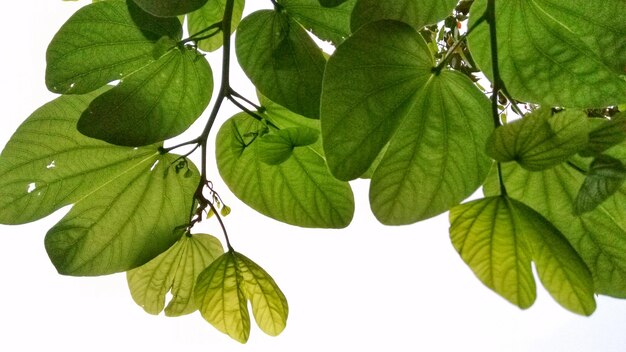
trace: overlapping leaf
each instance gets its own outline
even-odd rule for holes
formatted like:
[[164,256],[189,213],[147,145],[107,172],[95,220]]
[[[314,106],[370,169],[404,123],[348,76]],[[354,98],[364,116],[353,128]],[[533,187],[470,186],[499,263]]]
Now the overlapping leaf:
[[199,303],[202,316],[215,327],[239,342],[244,343],[248,340],[250,332],[250,318],[248,308],[248,301],[250,301],[255,319],[259,327],[266,333],[273,336],[280,334],[285,327],[288,314],[288,307],[286,298],[270,275],[255,263],[241,254],[233,251],[229,251],[218,258],[199,275],[195,291],[195,300]]
[[349,0],[331,7],[321,6],[318,0],[277,0],[278,4],[286,11],[287,15],[291,17],[298,23],[321,39],[329,41],[335,45],[339,44],[349,36],[351,32],[350,27],[350,19],[356,0]]
[[[188,13],[198,9],[208,2],[207,0],[131,0],[133,1],[146,11],[156,16],[171,17]],[[209,1],[213,3],[213,0]]]
[[608,149],[625,141],[626,139],[626,114],[622,113],[617,113],[611,120],[605,119],[591,119],[592,125],[592,129],[589,134],[589,145],[579,153],[584,156],[593,156],[601,154]]
[[182,133],[200,116],[209,103],[213,87],[213,82],[211,70],[206,59],[192,48],[173,48],[150,65],[124,79],[119,85],[95,99],[83,113],[78,123],[78,130],[85,135],[103,140],[114,144],[130,146],[139,146],[159,142]]
[[389,1],[367,0],[358,0],[352,13],[351,24],[352,31],[355,31],[366,23],[384,19],[398,20],[409,24],[418,30],[426,25],[436,23],[451,14],[457,2],[456,0],[401,0]]
[[[593,1],[579,0],[496,0],[495,5],[497,24],[497,43],[499,72],[508,90],[515,99],[553,106],[578,107],[583,108],[608,106],[626,102],[626,82],[623,78],[626,58],[626,3],[622,0]],[[488,77],[492,78],[491,51],[488,24],[484,22],[477,26],[468,39],[468,45],[477,64]],[[473,3],[470,14],[470,28],[482,16],[486,8],[487,0],[480,0]]]
[[236,42],[236,51],[238,60],[243,70],[261,93],[276,102],[299,114],[311,118],[318,118],[322,80],[325,65],[326,61],[321,51],[302,27],[291,17],[287,13],[268,10],[262,10],[253,13],[242,20],[239,26]]
[[374,213],[381,222],[389,224],[403,224],[415,222],[444,212],[472,193],[482,182],[488,171],[490,162],[482,150],[492,127],[487,98],[465,77],[455,72],[445,70],[439,73],[433,71],[434,62],[422,38],[408,25],[394,21],[379,21],[364,26],[339,47],[328,63],[322,99],[322,137],[330,169],[338,179],[350,180],[363,175],[379,155],[383,147],[389,143],[388,148],[372,176],[370,200]]
[[593,210],[595,208],[605,200],[619,190],[626,179],[626,167],[623,162],[609,156],[601,155],[594,159],[590,166],[584,181],[577,195],[574,207],[575,213],[579,214]]
[[317,141],[320,133],[314,129],[306,127],[288,127],[290,128],[281,129],[272,133],[264,134],[257,142],[261,151],[259,156],[263,162],[272,165],[280,164],[290,157],[295,147],[311,145]]
[[487,144],[487,153],[496,160],[504,162],[514,160],[526,169],[535,171],[551,167],[563,162],[573,155],[587,147],[588,142],[589,128],[586,115],[581,111],[567,110],[554,114],[548,109],[542,108],[528,114],[522,119],[507,124],[496,129],[491,136]]
[[[210,0],[203,7],[191,13],[187,17],[188,32],[192,35],[198,33],[208,27],[220,22],[223,18],[227,0]],[[217,27],[217,33],[208,38],[198,41],[198,46],[201,50],[208,51],[214,51],[220,48],[223,44],[223,32]],[[241,19],[245,3],[245,0],[235,0],[233,10],[231,21],[231,33],[235,31]],[[212,33],[212,32],[204,32],[204,36]]]
[[112,0],[97,2],[79,9],[59,30],[52,40],[47,51],[46,84],[52,92],[66,94],[80,94],[92,91],[108,83],[122,78],[150,64],[155,60],[154,53],[158,40],[165,37],[175,41],[179,40],[182,34],[180,22],[175,18],[157,18],[142,11],[131,1]]
[[[233,193],[244,202],[261,213],[286,223],[306,227],[340,228],[349,225],[354,211],[354,200],[349,183],[336,180],[329,172],[321,152],[320,141],[306,146],[295,147],[288,159],[281,163],[274,165],[264,163],[259,142],[260,136],[269,126],[243,113],[233,116],[222,126],[217,136],[216,147],[216,158],[220,174]],[[280,129],[287,128],[311,128],[319,131],[319,123],[315,120],[308,120],[274,104],[263,103],[267,110],[263,116]]]
[[457,206],[451,209],[450,214],[451,224],[450,231],[452,242],[461,256],[483,283],[520,308],[525,309],[532,305],[536,297],[535,284],[531,268],[531,260],[535,262],[538,274],[543,284],[557,302],[566,308],[579,314],[590,315],[595,309],[593,283],[590,272],[582,260],[558,230],[537,213],[523,204],[507,197],[500,196],[481,199]]
[[[191,313],[199,308],[194,299],[194,289],[198,275],[224,252],[220,241],[212,236],[204,234],[183,235],[184,236],[166,251],[142,266],[127,272],[128,283],[133,299],[147,312],[151,314],[158,314],[165,309],[166,316],[177,316]],[[166,294],[171,291],[172,295],[166,308],[165,306]]]
[[[538,172],[527,171],[514,163],[502,164],[503,177],[508,195],[522,202],[538,212],[558,228],[587,264],[593,276],[596,292],[616,297],[626,297],[626,258],[624,254],[626,250],[626,215],[623,210],[626,203],[626,190],[623,186],[614,194],[593,210],[580,216],[574,215],[574,206],[576,197],[585,177],[584,171],[575,163],[566,163]],[[488,179],[485,185],[485,195],[499,194],[498,179],[494,172]]]

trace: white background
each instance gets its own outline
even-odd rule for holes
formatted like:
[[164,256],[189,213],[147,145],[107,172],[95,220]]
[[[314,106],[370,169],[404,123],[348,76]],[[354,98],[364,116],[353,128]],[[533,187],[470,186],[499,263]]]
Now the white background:
[[[598,309],[591,318],[577,316],[559,307],[538,284],[538,301],[527,311],[519,310],[482,285],[459,258],[449,241],[447,214],[415,225],[400,227],[384,227],[376,222],[367,205],[367,182],[354,182],[358,210],[351,226],[342,230],[308,230],[282,224],[251,211],[234,197],[222,183],[210,160],[212,176],[218,190],[233,212],[226,220],[234,247],[263,266],[281,286],[291,305],[287,329],[278,337],[268,337],[254,326],[248,345],[241,345],[218,332],[197,313],[181,318],[148,315],[132,301],[123,274],[93,278],[60,277],[49,262],[42,243],[46,231],[62,216],[61,212],[34,223],[18,226],[0,226],[0,351],[128,351],[132,349],[144,351],[319,351],[359,350],[412,351],[625,351],[626,302],[603,297],[598,297]],[[75,10],[88,2],[73,3],[56,0],[2,2],[1,30],[3,37],[0,58],[1,96],[0,147],[4,145],[18,125],[37,108],[55,97],[44,88],[45,50],[54,33]],[[235,74],[232,86],[252,97],[251,87],[241,74]],[[271,1],[248,0],[247,14],[256,6],[269,6]],[[222,238],[215,224],[207,223],[201,229]],[[219,55],[209,56],[219,83]],[[205,121],[204,117],[187,136],[194,136]],[[234,113],[233,109],[221,113],[220,122]]]

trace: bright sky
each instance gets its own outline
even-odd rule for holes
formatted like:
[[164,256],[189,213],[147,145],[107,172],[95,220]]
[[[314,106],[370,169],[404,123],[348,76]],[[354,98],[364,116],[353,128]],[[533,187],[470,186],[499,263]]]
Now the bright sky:
[[[38,222],[20,226],[0,226],[0,300],[3,304],[0,316],[0,351],[132,351],[274,351],[442,351],[623,351],[626,344],[626,302],[604,297],[598,297],[598,309],[591,318],[580,317],[561,309],[538,284],[538,301],[528,311],[521,311],[482,285],[457,255],[449,241],[447,214],[416,225],[400,227],[384,227],[376,222],[368,207],[366,181],[354,183],[358,210],[351,226],[342,230],[314,230],[297,228],[282,224],[251,211],[231,194],[219,178],[211,160],[212,174],[216,189],[234,211],[225,221],[235,248],[261,265],[274,277],[289,300],[290,314],[286,330],[278,337],[268,337],[254,326],[248,345],[240,345],[205,322],[198,313],[179,318],[147,315],[131,298],[123,274],[94,278],[73,278],[58,275],[47,257],[43,244],[44,234],[63,214],[58,213]],[[73,12],[88,1],[35,0],[3,2],[0,27],[5,39],[0,60],[0,74],[2,78],[0,146],[4,146],[17,126],[37,108],[53,98],[44,85],[45,50],[54,33]],[[232,85],[253,98],[251,87],[242,74],[235,74]],[[254,6],[269,6],[271,1],[248,1],[246,12],[251,12]],[[201,230],[221,237],[216,225],[207,222]],[[217,77],[219,56],[209,55]],[[234,113],[232,109],[219,115],[221,122]]]

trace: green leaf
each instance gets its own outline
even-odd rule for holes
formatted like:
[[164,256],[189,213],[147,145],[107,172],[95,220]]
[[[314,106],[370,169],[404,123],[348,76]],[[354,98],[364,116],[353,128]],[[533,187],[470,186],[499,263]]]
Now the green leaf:
[[590,315],[595,310],[594,289],[591,274],[583,261],[559,231],[543,217],[522,203],[506,197],[501,196],[482,199],[454,207],[450,213],[451,222],[450,233],[453,244],[462,257],[483,283],[520,308],[528,308],[535,300],[535,284],[530,266],[531,258],[535,263],[538,274],[543,284],[555,300],[565,308],[579,314]]
[[261,93],[272,100],[294,112],[310,118],[319,118],[320,97],[323,73],[326,61],[321,51],[302,27],[291,18],[284,13],[268,10],[262,10],[253,13],[241,21],[236,39],[236,51],[238,60],[243,70]]
[[317,130],[306,127],[291,127],[279,130],[272,133],[266,134],[259,138],[258,144],[260,161],[270,165],[276,165],[282,163],[290,157],[295,147],[311,145],[318,140],[319,134]]
[[[184,235],[169,249],[147,263],[127,272],[127,281],[133,298],[146,312],[157,315],[165,308],[166,316],[178,316],[191,313],[198,309],[193,295],[197,277],[211,263],[224,252],[220,241],[214,237],[206,234],[196,234],[192,235]],[[172,295],[166,308],[165,306],[166,295],[170,291]]]
[[[208,27],[222,20],[226,5],[227,0],[210,0],[203,7],[187,15],[188,32],[192,35],[199,32]],[[219,32],[211,37],[198,42],[198,46],[201,50],[211,52],[220,48],[223,44],[223,34],[220,29]],[[235,31],[241,19],[245,3],[245,0],[234,0],[233,14],[231,21],[231,34]],[[204,34],[210,34],[210,32]]]
[[[496,0],[495,7],[497,22],[497,39],[499,73],[512,97],[518,100],[556,106],[587,108],[614,105],[626,102],[626,82],[623,78],[626,59],[626,4],[623,0],[594,1],[580,0]],[[468,45],[477,64],[488,77],[492,78],[491,54],[488,23],[479,24],[468,38]],[[487,0],[477,0],[472,6],[470,14],[470,28],[480,19],[486,8]]]
[[167,17],[171,17],[188,13],[197,10],[207,3],[207,0],[132,0],[144,10],[156,16]]
[[370,201],[373,212],[380,221],[387,224],[404,224],[416,222],[442,213],[472,194],[483,182],[489,171],[491,163],[483,151],[485,143],[493,126],[489,113],[489,101],[463,74],[451,71],[443,71],[440,75],[433,76],[422,90],[412,98],[415,102],[407,116],[391,139],[389,147],[373,175],[370,190]]
[[484,284],[512,303],[523,309],[530,307],[536,298],[536,289],[531,267],[531,253],[520,232],[527,231],[526,224],[516,217],[508,199],[504,197],[491,197],[474,201],[453,207],[450,211],[450,234],[453,245],[462,258]]
[[[277,165],[269,165],[261,161],[259,142],[258,132],[266,129],[267,125],[241,113],[228,120],[221,128],[217,136],[216,147],[216,158],[220,174],[233,193],[240,199],[259,212],[285,223],[306,227],[341,228],[350,224],[354,210],[354,200],[349,183],[336,180],[328,170],[318,141],[311,145],[295,148],[287,160]],[[269,104],[263,103],[267,110],[263,116],[280,129],[292,127],[301,127],[316,128],[319,132],[319,121],[304,119],[273,103]]]
[[195,299],[200,305],[200,311],[203,317],[216,328],[239,342],[244,343],[248,340],[250,332],[250,319],[247,302],[250,301],[255,319],[260,328],[269,335],[278,335],[285,327],[288,314],[287,300],[274,281],[263,269],[246,257],[234,251],[229,251],[217,259],[199,275],[195,290]]
[[177,48],[170,51],[152,64],[124,79],[119,85],[95,99],[85,111],[78,122],[78,130],[85,135],[119,145],[138,146],[159,142],[182,133],[199,117],[210,102],[213,86],[212,72],[206,58],[189,48]]
[[584,181],[577,195],[574,208],[576,214],[580,214],[591,211],[613,194],[618,191],[626,179],[626,167],[621,161],[606,155],[600,155],[593,160],[590,166]]
[[349,0],[318,0],[321,5],[325,7],[336,7]]
[[336,49],[327,64],[321,103],[322,138],[329,167],[334,176],[342,180],[355,179],[364,173],[391,137],[402,120],[409,112],[414,102],[414,96],[427,82],[433,75],[431,71],[434,61],[423,39],[408,25],[394,21],[379,21],[363,27]]
[[350,25],[350,17],[355,4],[357,0],[349,0],[332,7],[321,5],[318,0],[277,0],[278,4],[285,10],[286,14],[302,25],[305,29],[309,30],[318,37],[323,40],[329,41],[335,45],[337,45],[347,38],[351,34]]
[[179,40],[182,34],[180,22],[175,18],[157,18],[142,11],[131,2],[119,1],[115,0],[93,3],[78,10],[59,30],[52,40],[47,50],[46,85],[51,92],[66,94],[80,94],[92,91],[110,82],[121,79],[155,61],[154,53],[161,38],[165,37],[175,41]]
[[[513,163],[502,164],[503,177],[508,195],[524,203],[539,213],[559,229],[583,259],[592,273],[596,292],[616,297],[626,298],[626,225],[626,215],[623,211],[623,206],[626,202],[626,189],[623,185],[618,192],[591,211],[580,216],[573,215],[575,200],[585,177],[585,172],[572,163],[566,163],[538,172],[530,172]],[[494,171],[487,179],[484,190],[485,195],[499,194],[498,176]]]
[[452,11],[457,3],[457,0],[401,0],[389,1],[367,0],[358,0],[352,13],[351,24],[352,31],[355,31],[365,24],[384,19],[398,20],[406,23],[419,30],[426,25],[436,23],[451,15]]
[[588,143],[589,126],[587,117],[583,112],[574,110],[566,110],[552,115],[550,108],[541,108],[526,115],[521,119],[499,127],[494,131],[487,144],[487,153],[497,161],[515,161],[526,169],[535,171],[552,167],[565,161],[570,157],[586,147]]
[[623,142],[626,140],[626,114],[622,113],[617,113],[611,120],[603,119],[591,119],[590,121],[595,124],[590,133],[589,134],[589,143],[586,149],[580,152],[581,155],[586,156],[595,156],[599,155],[610,148]]

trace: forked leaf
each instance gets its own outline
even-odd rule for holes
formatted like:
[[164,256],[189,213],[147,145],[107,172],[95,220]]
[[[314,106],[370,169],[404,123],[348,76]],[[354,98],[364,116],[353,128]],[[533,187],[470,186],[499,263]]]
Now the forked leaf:
[[260,328],[266,333],[273,336],[280,334],[285,327],[288,314],[288,305],[285,297],[275,282],[264,270],[251,260],[237,252],[229,251],[221,256],[202,272],[198,278],[195,291],[195,299],[200,305],[200,312],[205,319],[219,330],[227,334],[232,338],[242,343],[247,342],[250,331],[250,319],[247,302],[250,301],[255,319]]
[[585,148],[588,143],[589,127],[586,115],[582,111],[566,110],[553,115],[549,109],[541,108],[526,115],[521,119],[499,127],[493,132],[487,143],[487,153],[496,160],[502,162],[515,161],[528,170],[536,171],[552,167],[565,161],[570,157]]
[[265,163],[271,165],[276,165],[282,163],[290,157],[295,147],[311,145],[316,142],[319,136],[319,132],[313,129],[306,127],[289,127],[287,128],[278,130],[273,133],[264,134],[258,141],[259,155],[260,160]]
[[[497,35],[498,63],[499,73],[512,97],[521,101],[537,103],[547,106],[561,106],[575,108],[601,107],[626,103],[626,82],[623,78],[626,58],[626,3],[622,0],[593,1],[582,0],[495,0]],[[477,65],[492,80],[491,52],[488,23],[484,21],[472,31],[468,39],[468,44]],[[478,0],[471,6],[469,27],[473,27],[485,12],[487,0]]]
[[[147,263],[127,272],[127,281],[133,298],[137,304],[150,314],[158,314],[165,309],[166,316],[178,316],[191,313],[199,308],[194,299],[194,289],[197,277],[207,267],[218,257],[224,253],[222,246],[219,240],[212,236],[204,234],[194,234],[192,235],[184,235],[169,249]],[[172,295],[166,308],[165,306],[166,294],[171,291]]]
[[[220,22],[223,18],[227,0],[212,0],[207,2],[204,6],[197,10],[188,14],[187,19],[188,32],[193,35],[216,23]],[[201,50],[211,52],[220,48],[223,44],[223,32],[218,28],[216,28],[217,33],[208,38],[198,41],[198,46]],[[242,17],[243,9],[245,4],[245,0],[235,0],[231,22],[231,34],[235,31]],[[206,32],[205,35],[211,34],[213,32]]]
[[140,6],[144,10],[156,16],[167,17],[171,17],[185,14],[196,10],[202,7],[208,0],[132,0]]
[[623,162],[609,156],[604,155],[600,155],[593,160],[590,166],[584,181],[577,195],[574,208],[576,214],[580,214],[591,211],[613,194],[618,191],[626,179],[626,167]]
[[436,23],[449,16],[457,3],[457,0],[398,0],[390,1],[368,0],[358,0],[352,14],[351,23],[351,27],[354,32],[362,26],[368,23],[384,19],[398,20],[407,23],[417,30],[419,30],[426,25]]
[[287,14],[298,23],[321,39],[329,41],[335,45],[339,44],[351,34],[350,25],[350,17],[355,4],[357,0],[349,0],[331,7],[322,5],[320,6],[319,0],[277,0],[278,4],[283,7]]
[[47,50],[46,85],[52,92],[66,94],[80,94],[90,92],[108,83],[122,78],[150,64],[155,60],[154,51],[159,40],[164,37],[178,42],[182,34],[181,23],[175,18],[157,18],[142,11],[131,1],[112,0],[93,3],[78,10],[59,30],[52,40]]
[[[267,125],[254,119],[245,113],[241,113],[226,121],[218,133],[216,143],[216,158],[220,174],[230,189],[237,197],[256,210],[279,221],[305,227],[342,228],[350,223],[354,210],[354,200],[349,183],[336,180],[328,170],[319,146],[319,141],[308,146],[295,148],[287,160],[277,165],[269,165],[262,162],[259,133],[267,129]],[[318,121],[306,119],[272,103],[264,104],[267,110],[263,116],[280,129],[294,127],[320,128]]]
[[530,249],[522,238],[522,232],[527,230],[524,226],[512,213],[510,201],[504,197],[492,197],[473,201],[453,207],[450,211],[450,234],[453,245],[457,251],[480,280],[488,287],[512,303],[523,309],[530,307],[534,303],[536,296],[536,289],[531,266],[531,254]]
[[[616,297],[626,297],[626,230],[626,215],[623,211],[626,200],[626,189],[623,185],[618,191],[593,210],[580,216],[574,215],[574,206],[576,197],[585,177],[584,170],[572,163],[566,163],[538,172],[530,172],[513,163],[502,164],[503,177],[508,195],[524,203],[539,213],[556,226],[584,260],[592,273],[596,292]],[[498,176],[494,171],[487,179],[484,190],[485,196],[499,194]]]
[[138,146],[159,142],[182,133],[200,116],[209,103],[213,88],[213,80],[210,66],[204,57],[191,48],[174,48],[153,63],[130,75],[114,88],[95,99],[83,113],[77,125],[78,130],[85,135],[119,145]]
[[302,27],[285,13],[268,10],[261,10],[251,14],[241,21],[236,38],[236,51],[238,60],[243,70],[261,93],[272,100],[294,112],[310,118],[319,118],[319,110],[322,78],[326,61],[321,51]]

